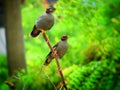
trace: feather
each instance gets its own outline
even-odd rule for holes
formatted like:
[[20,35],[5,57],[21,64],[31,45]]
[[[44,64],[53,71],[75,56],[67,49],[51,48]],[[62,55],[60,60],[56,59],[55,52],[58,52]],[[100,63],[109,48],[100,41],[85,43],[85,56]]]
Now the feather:
[[29,34],[33,37],[37,37],[41,31],[37,30],[36,26],[34,25],[32,32]]
[[[52,51],[50,51],[46,58],[44,65],[46,65],[46,66],[51,62],[54,57],[52,54]],[[58,43],[54,45],[53,48],[55,50],[56,50],[56,46],[57,47],[59,43]]]

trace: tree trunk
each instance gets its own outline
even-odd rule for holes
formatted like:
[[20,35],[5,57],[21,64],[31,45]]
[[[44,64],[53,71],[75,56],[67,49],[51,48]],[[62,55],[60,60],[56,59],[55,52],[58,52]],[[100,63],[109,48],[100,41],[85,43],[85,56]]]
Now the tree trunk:
[[5,0],[5,11],[6,27],[6,34],[7,48],[7,52],[8,68],[10,77],[12,75],[13,75],[16,70],[18,70],[25,69],[26,72],[26,68],[25,56],[24,47],[23,34],[21,22],[21,17],[20,6],[20,2],[21,4],[20,0]]

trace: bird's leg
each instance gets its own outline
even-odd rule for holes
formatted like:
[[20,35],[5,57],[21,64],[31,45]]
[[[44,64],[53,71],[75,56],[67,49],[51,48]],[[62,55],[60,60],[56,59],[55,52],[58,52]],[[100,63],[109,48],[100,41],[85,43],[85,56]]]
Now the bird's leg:
[[52,52],[54,57],[58,56],[57,55],[57,52],[54,48],[54,52]]
[[47,43],[49,42],[49,40],[45,33],[45,31],[41,29],[40,31],[41,31],[44,38]]

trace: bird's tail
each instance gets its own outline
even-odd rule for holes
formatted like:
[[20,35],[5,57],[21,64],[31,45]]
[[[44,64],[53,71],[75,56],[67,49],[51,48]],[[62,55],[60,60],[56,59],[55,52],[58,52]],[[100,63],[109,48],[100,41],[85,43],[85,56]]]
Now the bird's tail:
[[44,63],[45,66],[49,65],[52,60],[52,59],[47,58]]
[[41,31],[37,30],[36,26],[34,25],[32,32],[31,31],[30,36],[35,37],[37,37]]

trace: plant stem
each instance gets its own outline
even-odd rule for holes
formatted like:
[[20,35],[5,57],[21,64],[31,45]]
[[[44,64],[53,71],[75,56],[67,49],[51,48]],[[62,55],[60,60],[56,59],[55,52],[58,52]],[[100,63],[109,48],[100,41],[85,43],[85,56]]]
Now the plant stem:
[[58,61],[59,57],[58,59],[57,51],[54,50],[50,43],[49,39],[46,34],[44,30],[41,30],[43,38],[44,38],[46,42],[53,54],[55,58],[57,64],[58,70],[62,80],[63,85],[66,90],[68,90],[66,85],[62,71],[62,70]]

